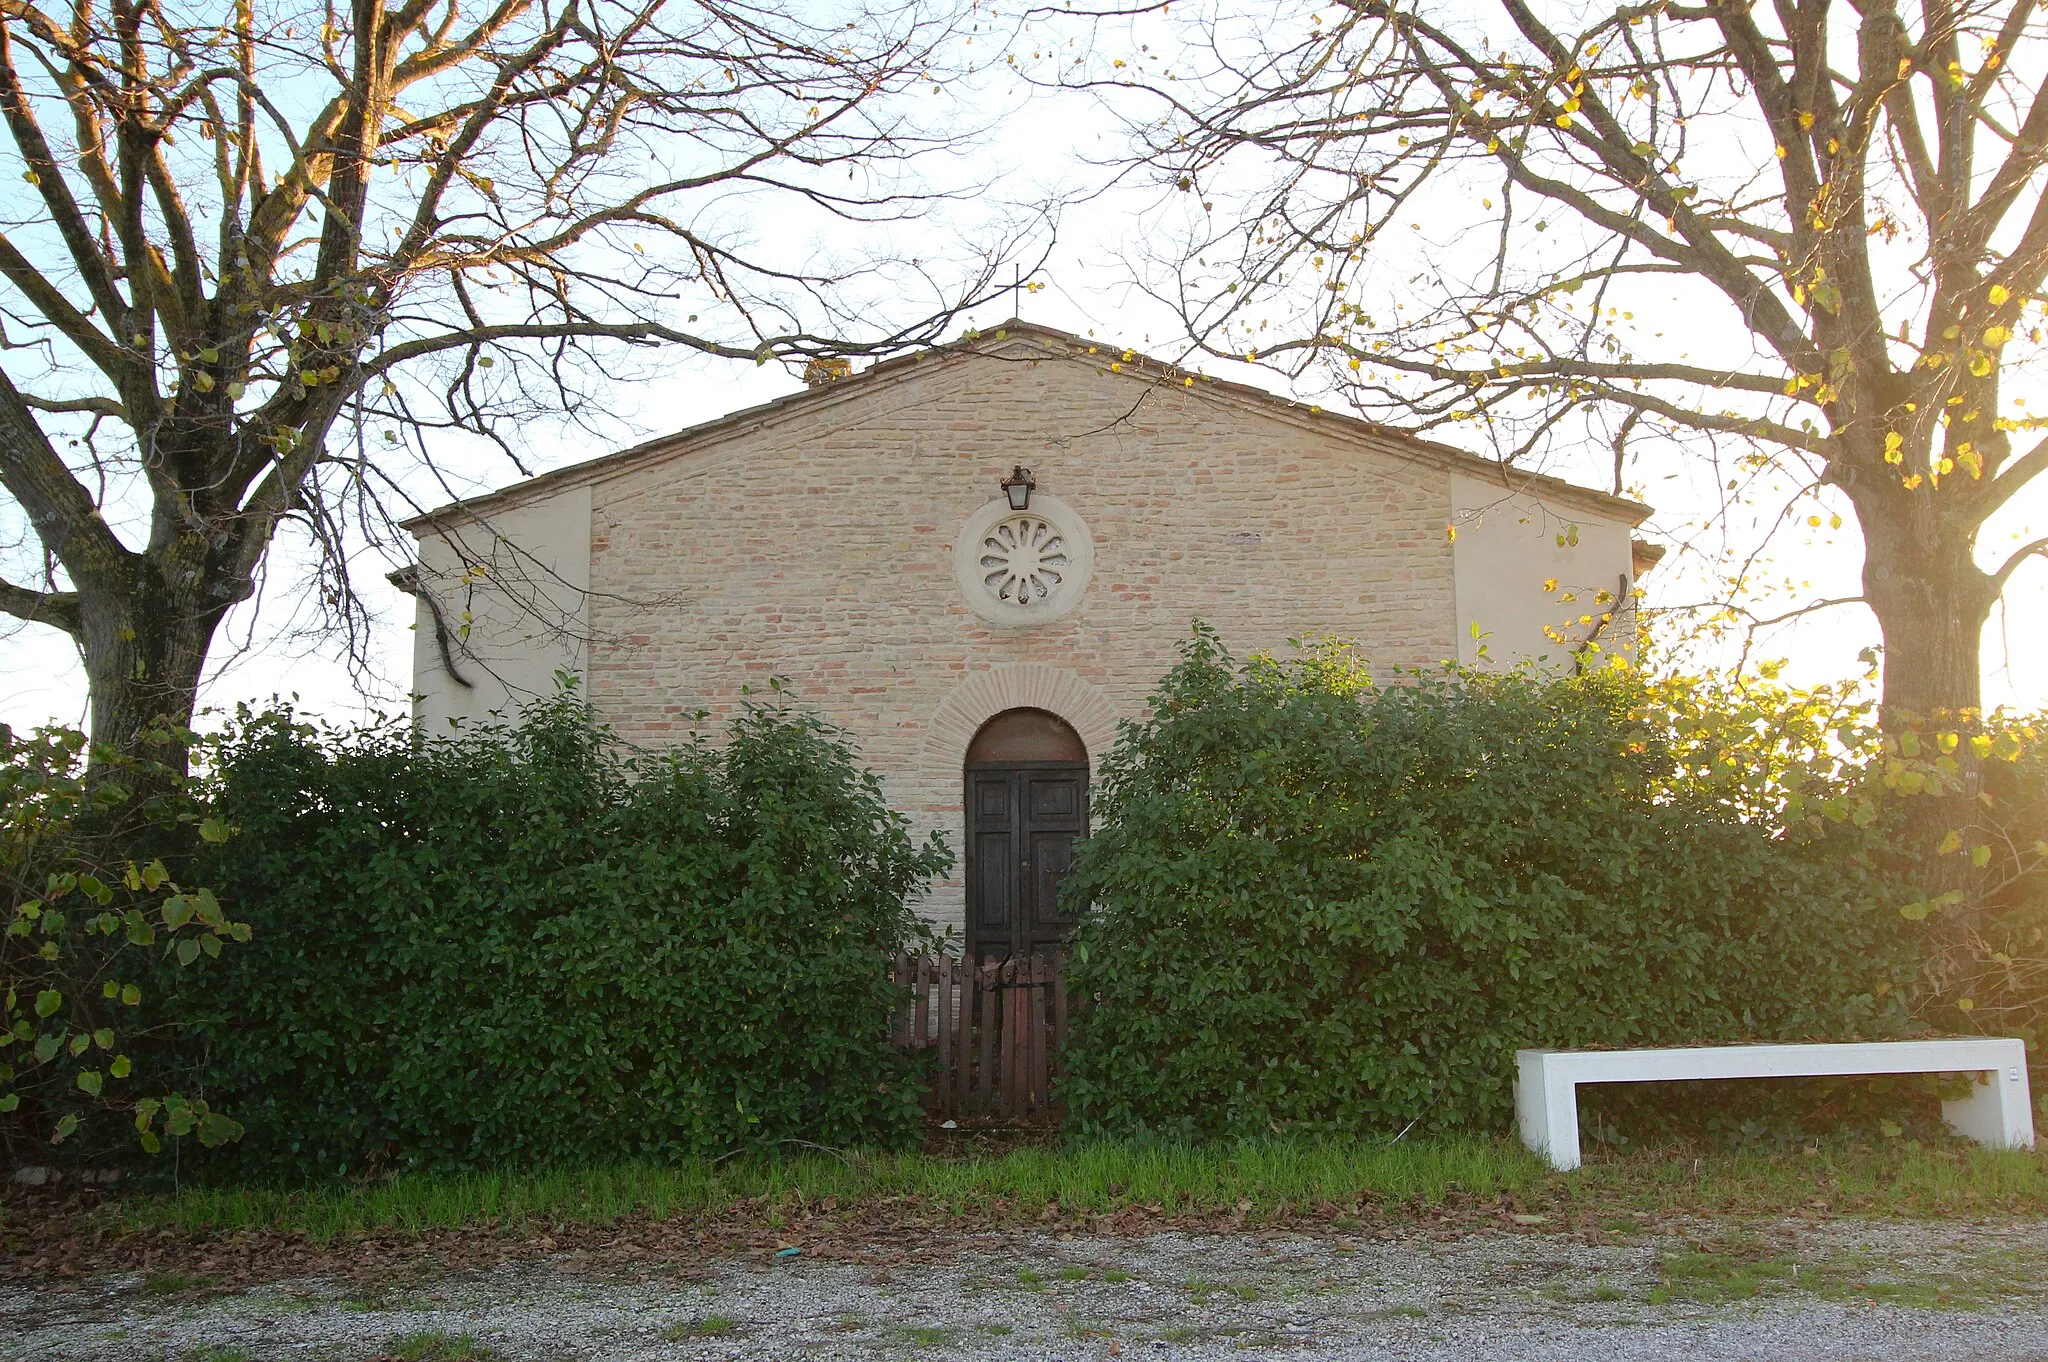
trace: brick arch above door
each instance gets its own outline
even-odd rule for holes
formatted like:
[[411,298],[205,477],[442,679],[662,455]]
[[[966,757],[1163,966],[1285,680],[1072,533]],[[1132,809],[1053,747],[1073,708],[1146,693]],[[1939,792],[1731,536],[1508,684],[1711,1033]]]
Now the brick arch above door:
[[916,911],[942,928],[965,933],[963,772],[967,747],[985,722],[1007,709],[1031,708],[1049,711],[1071,724],[1086,745],[1091,768],[1096,769],[1115,741],[1118,713],[1105,692],[1079,675],[1038,662],[991,666],[962,677],[936,707],[910,760],[884,773],[884,786],[920,838],[929,832],[939,832],[956,856],[953,870],[916,899]]
[[957,781],[969,742],[987,721],[1008,709],[1042,709],[1058,716],[1074,728],[1087,748],[1091,767],[1097,767],[1116,738],[1117,713],[1103,690],[1075,674],[1043,663],[997,665],[968,676],[942,701],[929,724],[919,763],[927,774]]

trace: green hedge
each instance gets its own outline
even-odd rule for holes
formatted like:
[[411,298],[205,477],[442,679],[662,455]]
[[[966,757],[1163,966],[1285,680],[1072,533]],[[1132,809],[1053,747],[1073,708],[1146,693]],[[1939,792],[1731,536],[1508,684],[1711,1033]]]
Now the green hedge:
[[813,720],[778,707],[751,706],[722,739],[658,757],[622,752],[571,697],[541,707],[520,725],[421,743],[404,724],[346,734],[322,733],[283,714],[244,716],[213,757],[213,807],[236,834],[206,859],[204,877],[253,929],[249,944],[215,963],[204,1008],[191,1019],[205,1039],[202,1090],[249,1131],[232,1157],[237,1174],[332,1175],[395,1167],[431,1168],[679,1156],[789,1139],[833,1145],[901,1143],[919,1128],[910,1062],[886,1042],[893,993],[885,957],[917,936],[905,897],[950,862],[938,839],[918,847],[841,740]]
[[1830,783],[1826,714],[1808,704],[1784,721],[1741,704],[1713,713],[1699,692],[1656,688],[1620,670],[1564,679],[1448,672],[1376,688],[1340,648],[1238,666],[1209,634],[1199,632],[1155,699],[1153,718],[1126,728],[1093,799],[1096,834],[1081,847],[1065,891],[1093,905],[1078,933],[1071,986],[1088,1004],[1075,1023],[1065,1093],[1083,1131],[1204,1136],[1508,1129],[1516,1048],[1881,1037],[1902,1029],[1916,946],[1896,907],[1911,896],[1882,872],[1880,834],[1858,824],[1847,786]]

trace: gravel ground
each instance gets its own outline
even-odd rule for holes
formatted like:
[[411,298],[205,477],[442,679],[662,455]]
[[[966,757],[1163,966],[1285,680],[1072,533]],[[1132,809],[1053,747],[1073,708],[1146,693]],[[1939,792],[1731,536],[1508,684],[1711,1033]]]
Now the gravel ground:
[[1092,1236],[1015,1235],[964,1240],[936,1258],[889,1267],[759,1255],[642,1272],[565,1253],[466,1274],[412,1275],[375,1286],[308,1277],[212,1296],[131,1274],[53,1291],[0,1289],[0,1358],[209,1362],[459,1356],[466,1335],[480,1355],[520,1362],[574,1359],[956,1359],[1236,1358],[1258,1350],[1307,1359],[1816,1359],[2048,1359],[2048,1223],[1918,1225],[1789,1220],[1741,1227],[1698,1225],[1635,1235],[1618,1226],[1605,1244],[1541,1232],[1347,1238],[1283,1234]]

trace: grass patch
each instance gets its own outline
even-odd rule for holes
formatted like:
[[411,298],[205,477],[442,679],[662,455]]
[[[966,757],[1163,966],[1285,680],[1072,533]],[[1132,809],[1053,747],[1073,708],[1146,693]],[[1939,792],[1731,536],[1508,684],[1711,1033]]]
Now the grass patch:
[[1599,1157],[1573,1174],[1553,1174],[1520,1147],[1505,1141],[1447,1139],[1398,1143],[1277,1141],[1192,1146],[1106,1142],[1028,1147],[964,1159],[930,1154],[740,1156],[723,1161],[447,1175],[407,1174],[373,1182],[290,1189],[230,1186],[118,1198],[100,1213],[129,1231],[222,1235],[248,1231],[291,1232],[319,1245],[371,1236],[418,1236],[437,1231],[611,1224],[619,1221],[719,1216],[744,1202],[750,1215],[777,1224],[825,1203],[839,1216],[911,1214],[980,1225],[1033,1222],[1049,1209],[1081,1218],[1135,1211],[1157,1216],[1278,1218],[1305,1212],[1346,1223],[1346,1216],[1502,1201],[1627,1232],[1643,1217],[1669,1213],[1733,1216],[1780,1213],[1787,1206],[1896,1218],[2048,1213],[2048,1153],[1984,1151],[1973,1146],[1846,1146],[1797,1155],[1638,1149]]
[[479,1344],[468,1334],[450,1334],[437,1330],[422,1330],[402,1335],[390,1344],[387,1356],[399,1362],[499,1362],[500,1356],[495,1350]]
[[1697,1246],[1694,1251],[1668,1256],[1658,1263],[1659,1283],[1648,1296],[1651,1305],[1676,1301],[1709,1304],[1796,1293],[1832,1300],[1877,1302],[1928,1310],[1977,1310],[2005,1300],[2036,1297],[2048,1266],[2048,1252],[2002,1248],[1960,1254],[1940,1262],[1901,1261],[1862,1253],[1837,1252],[1805,1261],[1773,1253],[1760,1240]]
[[1815,1294],[1833,1300],[1877,1301],[1929,1310],[1978,1310],[2006,1300],[2038,1297],[2041,1283],[2048,1274],[2048,1252],[2031,1249],[2000,1248],[1963,1253],[1953,1262],[1936,1265],[1915,1264],[1856,1253],[1838,1253],[1801,1268],[1801,1283]]
[[361,1237],[519,1224],[607,1224],[624,1219],[718,1214],[740,1202],[785,1210],[829,1199],[843,1207],[914,1199],[923,1215],[938,1213],[962,1219],[1033,1215],[1055,1204],[1067,1212],[1104,1215],[1135,1208],[1166,1216],[1228,1214],[1247,1202],[1251,1212],[1373,1199],[1438,1203],[1453,1192],[1489,1195],[1532,1188],[1546,1175],[1526,1152],[1493,1142],[1302,1143],[1274,1142],[1203,1146],[1103,1143],[1015,1149],[992,1157],[958,1159],[932,1155],[740,1157],[718,1162],[441,1175],[406,1174],[375,1182],[290,1189],[227,1185],[122,1201],[117,1212],[131,1229],[208,1233],[272,1229],[300,1234],[317,1243]]
[[1796,1279],[1795,1261],[1788,1257],[1764,1257],[1741,1251],[1731,1252],[1696,1251],[1665,1257],[1658,1262],[1660,1284],[1651,1290],[1649,1298],[1653,1305],[1676,1300],[1707,1305],[1754,1298],[1770,1286],[1789,1284]]
[[141,1289],[144,1294],[154,1296],[165,1296],[181,1294],[215,1285],[218,1279],[212,1276],[170,1271],[152,1275],[145,1279]]
[[905,1326],[893,1326],[889,1331],[891,1340],[901,1345],[914,1348],[931,1348],[944,1346],[954,1341],[959,1336],[959,1329],[949,1326]]
[[710,1315],[695,1320],[675,1322],[661,1330],[660,1337],[665,1341],[674,1342],[696,1339],[730,1337],[740,1332],[738,1322],[731,1317],[720,1315]]

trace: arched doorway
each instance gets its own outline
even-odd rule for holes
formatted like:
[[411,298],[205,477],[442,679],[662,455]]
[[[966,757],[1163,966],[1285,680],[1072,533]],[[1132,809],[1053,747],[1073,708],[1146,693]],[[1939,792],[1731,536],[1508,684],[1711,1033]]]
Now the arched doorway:
[[1057,949],[1074,926],[1074,919],[1060,912],[1056,892],[1070,865],[1073,842],[1087,834],[1088,757],[1084,743],[1072,727],[1056,715],[1041,709],[1010,709],[986,721],[969,744],[965,762],[967,945],[974,958],[985,959]]

